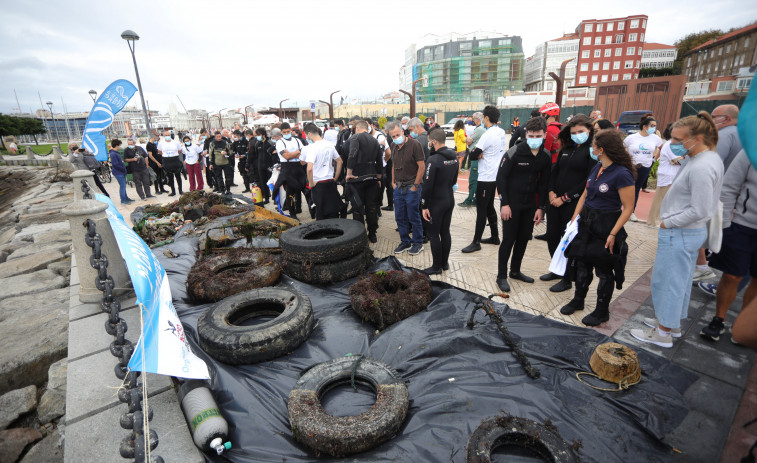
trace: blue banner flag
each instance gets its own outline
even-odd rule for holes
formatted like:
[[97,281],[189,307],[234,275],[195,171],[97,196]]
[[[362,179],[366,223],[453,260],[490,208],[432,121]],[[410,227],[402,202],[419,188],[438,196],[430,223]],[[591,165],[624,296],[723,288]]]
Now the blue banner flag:
[[137,88],[128,80],[120,79],[110,84],[100,95],[92,109],[87,120],[83,136],[82,146],[88,151],[94,154],[95,158],[99,161],[103,162],[108,160],[108,155],[105,136],[101,133],[111,125],[116,114],[121,111],[136,92]]
[[110,198],[96,193],[96,199],[109,205],[106,214],[127,267],[142,315],[143,325],[141,335],[128,365],[129,370],[196,379],[209,379],[208,368],[204,361],[195,356],[190,349],[183,327],[173,305],[168,279],[165,271],[148,246],[125,222],[122,215],[118,212]]
[[741,108],[738,123],[738,131],[740,140],[745,151],[753,166],[757,169],[757,92],[753,83]]

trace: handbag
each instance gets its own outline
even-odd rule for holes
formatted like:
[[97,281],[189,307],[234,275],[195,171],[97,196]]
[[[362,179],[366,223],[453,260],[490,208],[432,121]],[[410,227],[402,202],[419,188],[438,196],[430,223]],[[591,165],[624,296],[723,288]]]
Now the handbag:
[[718,253],[721,249],[723,232],[723,203],[718,199],[715,212],[708,222],[708,237],[706,243],[706,247],[714,253]]
[[576,236],[578,232],[578,223],[580,219],[580,213],[574,221],[570,222],[566,227],[566,229],[558,247],[554,253],[549,267],[549,271],[557,275],[564,276],[567,267],[568,259],[565,255],[565,251]]
[[157,179],[157,175],[154,170],[154,169],[148,167],[148,171],[149,175],[150,183],[154,183]]

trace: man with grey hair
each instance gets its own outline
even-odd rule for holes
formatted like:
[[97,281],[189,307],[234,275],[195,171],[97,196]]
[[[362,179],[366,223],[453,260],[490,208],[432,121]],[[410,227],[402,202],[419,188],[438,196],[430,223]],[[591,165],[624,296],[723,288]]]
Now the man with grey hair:
[[410,119],[408,123],[408,129],[410,137],[417,140],[420,144],[423,150],[425,160],[427,160],[430,154],[430,150],[428,146],[428,136],[423,123],[419,118],[415,117]]
[[[391,156],[394,162],[394,166],[391,172],[392,178],[391,186],[394,190],[395,198],[395,218],[400,235],[401,242],[395,250],[395,254],[400,254],[406,251],[411,255],[415,255],[423,251],[423,229],[420,206],[421,202],[421,184],[425,168],[425,161],[423,151],[419,143],[413,139],[405,137],[400,125],[395,122],[390,122],[385,126],[392,140]],[[409,236],[412,228],[412,238]]]
[[[457,205],[462,207],[471,207],[475,205],[475,195],[477,187],[478,173],[478,159],[473,160],[471,157],[470,164],[470,170],[468,182],[468,187],[469,193],[467,198],[462,202]],[[476,128],[474,130],[470,137],[466,139],[470,152],[476,149],[479,140],[486,130],[482,124],[483,120],[483,112],[477,112],[472,115],[472,119]]]
[[408,116],[405,116],[401,118],[401,125],[403,130],[406,137],[409,136],[409,126],[408,126],[410,119]]
[[739,110],[738,106],[731,104],[717,106],[711,113],[712,118],[715,123],[718,130],[718,142],[716,151],[720,156],[724,165],[724,172],[727,171],[729,166],[737,154],[741,151],[742,147],[737,130],[737,126],[739,114]]

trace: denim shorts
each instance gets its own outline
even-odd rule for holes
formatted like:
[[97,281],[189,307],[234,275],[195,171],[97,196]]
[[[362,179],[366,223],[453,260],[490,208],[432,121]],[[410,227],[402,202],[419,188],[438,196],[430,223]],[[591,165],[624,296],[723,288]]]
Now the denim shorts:
[[749,275],[754,278],[757,278],[757,229],[744,226],[733,222],[730,227],[723,230],[722,244],[720,252],[711,257],[710,264],[713,268],[720,270],[727,274],[739,277],[743,277]]

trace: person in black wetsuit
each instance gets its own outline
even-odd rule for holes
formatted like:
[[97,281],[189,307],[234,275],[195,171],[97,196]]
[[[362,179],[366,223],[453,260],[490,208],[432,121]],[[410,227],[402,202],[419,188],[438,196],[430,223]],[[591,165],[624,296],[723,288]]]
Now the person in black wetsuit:
[[427,275],[441,274],[443,270],[449,270],[448,260],[451,247],[451,235],[450,230],[454,201],[453,186],[457,183],[458,171],[458,161],[456,152],[446,146],[446,136],[442,128],[435,128],[428,134],[429,142],[435,151],[428,159],[424,176],[422,194],[422,214],[427,223],[427,230],[429,237],[433,259],[432,266],[424,270]]
[[[533,283],[534,279],[521,273],[521,264],[528,242],[532,237],[534,225],[538,225],[543,219],[547,201],[547,195],[551,165],[551,158],[543,144],[546,131],[546,121],[540,117],[529,119],[526,125],[526,142],[517,144],[502,157],[496,179],[496,185],[500,196],[503,237],[499,248],[497,284],[502,291],[509,292],[510,288],[507,278],[516,279],[528,283]],[[512,252],[509,276],[506,270]]]
[[249,145],[249,141],[240,130],[234,130],[233,133],[232,150],[237,161],[238,169],[243,180],[245,187],[242,193],[250,192],[250,183],[249,168],[247,164],[247,156]]
[[[553,166],[549,186],[549,198],[550,204],[548,211],[550,219],[547,224],[547,241],[549,253],[553,255],[559,244],[566,227],[572,217],[579,199],[585,188],[586,180],[597,162],[590,157],[590,150],[593,140],[593,122],[583,114],[578,114],[561,130],[558,137],[562,148],[556,162]],[[549,289],[553,292],[562,292],[572,288],[571,272],[566,272],[563,277],[550,272],[540,277],[541,281],[561,280]]]
[[378,216],[379,206],[381,201],[379,184],[382,180],[383,164],[382,160],[384,153],[376,139],[368,133],[369,127],[363,119],[355,123],[356,133],[349,141],[349,153],[347,161],[347,169],[345,189],[349,192],[348,197],[352,204],[353,219],[362,223],[367,223],[368,240],[372,243],[377,243]]

